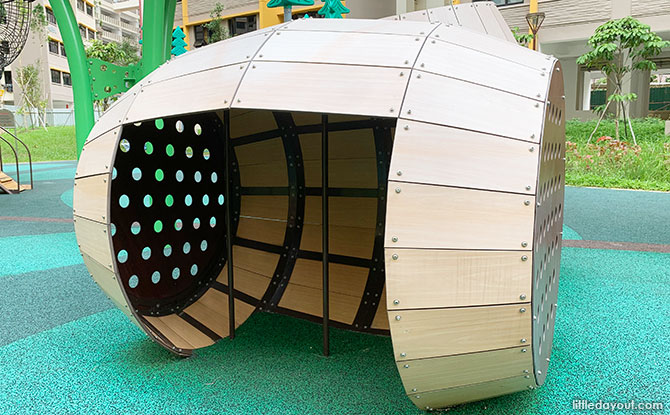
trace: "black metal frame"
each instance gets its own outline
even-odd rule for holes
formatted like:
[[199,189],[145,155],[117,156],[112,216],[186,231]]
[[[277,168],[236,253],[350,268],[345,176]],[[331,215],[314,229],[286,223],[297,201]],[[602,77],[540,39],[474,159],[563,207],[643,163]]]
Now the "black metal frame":
[[322,284],[323,302],[323,352],[324,356],[329,356],[330,352],[329,327],[329,197],[328,193],[329,177],[329,157],[328,126],[328,115],[322,114],[322,138],[321,142],[322,152],[321,152],[322,166],[322,263],[323,268],[322,275],[323,280]]

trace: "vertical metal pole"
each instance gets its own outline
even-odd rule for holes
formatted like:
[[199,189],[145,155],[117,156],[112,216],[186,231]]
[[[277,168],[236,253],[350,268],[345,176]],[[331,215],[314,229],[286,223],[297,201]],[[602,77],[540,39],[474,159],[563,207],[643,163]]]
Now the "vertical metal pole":
[[284,6],[284,22],[288,22],[292,21],[292,6],[288,5],[290,6]]
[[322,113],[322,250],[323,254],[322,261],[323,269],[322,273],[323,279],[323,352],[324,356],[329,356],[330,352],[329,345],[329,221],[328,174],[329,170],[328,165],[328,116]]
[[230,154],[231,150],[230,137],[230,115],[229,110],[224,110],[224,143],[225,181],[225,213],[227,256],[228,295],[229,315],[229,335],[230,339],[235,339],[235,312],[234,289],[233,256],[232,225],[231,180],[231,159]]
[[141,74],[140,76],[143,78],[165,62],[165,53],[167,36],[165,32],[166,30],[166,18],[167,8],[171,7],[168,0],[144,0],[143,11]]

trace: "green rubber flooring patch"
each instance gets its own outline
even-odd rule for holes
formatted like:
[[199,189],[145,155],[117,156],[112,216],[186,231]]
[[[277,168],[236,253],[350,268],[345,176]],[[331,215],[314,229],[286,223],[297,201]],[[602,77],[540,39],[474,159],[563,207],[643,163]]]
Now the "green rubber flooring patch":
[[[72,265],[83,263],[78,247],[74,232],[56,233],[40,235],[33,235],[13,236],[0,238],[0,252],[3,256],[0,262],[0,277],[7,275],[27,273],[28,272]],[[43,290],[49,287],[42,287]]]

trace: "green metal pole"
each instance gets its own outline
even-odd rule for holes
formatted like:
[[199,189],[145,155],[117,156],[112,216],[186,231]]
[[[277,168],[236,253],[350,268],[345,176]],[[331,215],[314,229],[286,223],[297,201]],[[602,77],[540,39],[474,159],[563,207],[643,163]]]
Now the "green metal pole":
[[[165,29],[168,0],[144,0],[144,6],[142,35],[142,41],[141,77],[143,78],[165,62],[165,44],[166,38]],[[172,14],[174,17],[174,8]]]
[[51,0],[50,3],[58,25],[66,51],[68,63],[71,75],[74,101],[77,154],[79,158],[87,137],[95,123],[93,100],[84,46],[75,16],[69,0]]
[[164,28],[165,38],[165,42],[164,46],[165,54],[164,61],[169,60],[171,56],[171,52],[172,34],[174,23],[174,18],[176,7],[176,0],[166,0],[166,11]]

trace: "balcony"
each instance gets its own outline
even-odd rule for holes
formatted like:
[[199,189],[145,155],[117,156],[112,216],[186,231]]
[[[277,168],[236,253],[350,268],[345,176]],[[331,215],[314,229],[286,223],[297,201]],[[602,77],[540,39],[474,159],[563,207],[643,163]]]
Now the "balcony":
[[121,42],[121,36],[118,34],[104,29],[100,32],[102,32],[102,36],[103,40],[108,40],[117,42]]
[[136,33],[139,29],[137,24],[129,23],[122,21],[120,23],[121,28],[127,30],[131,32]]
[[115,17],[108,16],[104,14],[101,14],[100,17],[102,22],[118,27],[120,24],[120,19]]

